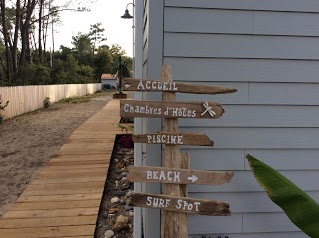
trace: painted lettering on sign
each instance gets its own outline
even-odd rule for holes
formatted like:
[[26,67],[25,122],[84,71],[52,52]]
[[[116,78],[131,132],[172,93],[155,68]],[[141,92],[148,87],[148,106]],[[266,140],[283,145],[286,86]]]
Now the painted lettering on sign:
[[145,117],[178,118],[209,118],[216,119],[221,117],[224,111],[220,104],[213,102],[171,102],[149,101],[141,101],[125,100],[121,100],[120,105],[120,115],[123,117]]
[[146,105],[147,106],[137,106],[139,105],[134,106],[129,104],[124,104],[124,112],[129,113],[136,113],[152,115],[164,115],[168,116],[170,115],[174,117],[181,117],[192,118],[196,117],[196,110],[190,110],[186,108],[182,107],[180,108],[166,107],[165,111],[161,109],[163,108],[157,108]]
[[[150,196],[148,196],[147,199],[146,205],[151,207],[158,208],[166,208],[170,206],[171,199],[163,198],[158,198]],[[180,199],[178,199],[176,203],[175,207],[177,210],[190,211],[199,211],[200,202],[191,202]]]
[[169,135],[165,134],[159,135],[161,134],[156,135],[154,134],[152,135],[147,135],[148,143],[152,143],[169,144],[180,144],[180,145],[184,144],[183,141],[183,135]]
[[168,180],[169,181],[180,182],[180,172],[164,171],[147,171],[146,175],[147,180],[155,180],[164,181]]
[[172,82],[172,83],[157,81],[146,81],[140,80],[138,85],[137,88],[139,90],[146,90],[144,89],[151,90],[151,89],[154,90],[171,91],[178,91],[178,87],[176,87],[176,84]]
[[214,142],[209,139],[206,135],[197,133],[180,133],[160,132],[156,132],[158,133],[144,134],[134,134],[133,137],[133,141],[136,143],[160,144],[181,145],[192,145],[209,146],[213,146]]
[[170,204],[171,199],[157,198],[153,198],[155,197],[148,196],[147,199],[146,205],[148,206],[157,207],[155,208],[159,207],[157,208],[164,207],[168,207]]
[[184,169],[167,168],[144,166],[140,167],[134,166],[129,166],[128,168],[129,174],[127,175],[127,179],[132,182],[150,182],[176,184],[196,184],[217,185],[221,185],[230,182],[233,176],[233,172],[213,171],[207,171]]
[[161,195],[153,194],[137,193],[131,192],[126,195],[128,199],[127,200],[127,205],[131,206],[135,206],[149,208],[156,208],[173,211],[187,213],[199,214],[206,215],[230,215],[229,204],[223,201],[213,201],[202,199],[198,199],[185,197],[175,196]]
[[237,91],[236,89],[207,85],[192,84],[182,83],[167,82],[152,80],[134,79],[130,78],[126,78],[122,80],[123,90],[130,91],[142,91],[175,92],[183,93],[200,94],[218,94],[233,93]]

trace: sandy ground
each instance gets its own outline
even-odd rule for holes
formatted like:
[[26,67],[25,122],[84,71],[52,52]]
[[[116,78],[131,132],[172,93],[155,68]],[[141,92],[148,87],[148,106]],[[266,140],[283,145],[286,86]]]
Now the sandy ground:
[[27,114],[5,121],[0,127],[0,218],[10,206],[19,196],[23,191],[35,178],[41,169],[59,149],[65,142],[72,132],[103,107],[112,98],[112,92],[106,93],[99,93],[79,103],[70,102],[53,104],[48,108]]

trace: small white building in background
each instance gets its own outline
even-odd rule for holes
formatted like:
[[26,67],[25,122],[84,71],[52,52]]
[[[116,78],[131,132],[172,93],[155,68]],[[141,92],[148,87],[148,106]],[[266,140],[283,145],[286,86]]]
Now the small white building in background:
[[108,89],[117,88],[117,75],[107,74],[102,74],[101,79],[102,90],[103,89]]

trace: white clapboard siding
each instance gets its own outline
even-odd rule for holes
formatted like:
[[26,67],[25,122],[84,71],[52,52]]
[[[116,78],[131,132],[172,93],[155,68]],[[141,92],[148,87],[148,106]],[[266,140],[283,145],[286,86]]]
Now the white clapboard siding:
[[203,128],[198,127],[194,128],[181,128],[181,132],[197,132],[204,133],[215,141],[214,148],[223,149],[244,149],[242,148],[251,149],[315,149],[319,148],[319,128],[248,128],[240,128],[236,127],[232,128],[227,127],[207,128],[209,127]]
[[212,83],[204,82],[198,82],[198,84],[221,86],[238,89],[236,93],[229,94],[211,95],[189,94],[177,94],[177,100],[182,101],[211,101],[222,102],[223,105],[231,104],[233,103],[238,104],[279,105],[319,105],[319,84],[311,83],[313,84],[297,83],[265,83],[243,82],[240,83],[236,82],[216,82]]
[[242,232],[242,215],[240,214],[233,214],[230,216],[214,216],[216,217],[210,216],[205,216],[189,215],[188,220],[188,230],[189,234],[202,234],[209,233],[207,234],[218,233],[238,233]]
[[292,231],[299,231],[299,227],[298,229],[291,221],[287,219],[287,215],[283,213],[247,213],[243,215],[243,232],[271,232]]
[[[200,199],[205,199],[214,200],[225,201],[229,202],[232,214],[239,213],[279,213],[283,211],[279,206],[272,202],[270,198],[268,197],[266,192],[243,192],[231,193],[217,192],[215,193],[189,193],[189,197],[192,197]],[[310,196],[319,203],[319,192],[317,191],[315,192],[308,192],[309,196]]]
[[242,58],[273,59],[304,59],[319,60],[319,48],[317,47],[319,43],[319,39],[315,37],[270,36],[250,35],[209,34],[174,33],[164,33],[164,56],[197,57],[213,57],[236,58]]
[[[253,213],[251,214],[233,214],[228,217],[217,217],[201,216],[195,215],[189,216],[189,230],[190,234],[208,234],[221,233],[237,233],[244,232],[242,233],[262,232],[286,232],[299,231],[299,229],[289,220],[285,214],[281,213]],[[262,236],[267,238],[272,236]],[[227,235],[232,238],[233,237],[228,234]],[[306,238],[308,236],[302,236]]]
[[165,0],[165,6],[183,7],[198,8],[206,8],[229,9],[237,9],[254,10],[277,11],[282,11],[305,12],[319,12],[319,2],[316,0],[278,0],[274,1],[266,0],[240,0],[242,1],[234,0],[195,0],[197,1],[191,0]]
[[319,36],[319,13],[310,13],[282,12],[256,11],[229,10],[211,9],[170,8],[166,8],[164,21],[165,31],[170,32],[210,33],[250,34],[265,35],[281,35],[304,36]]
[[270,83],[249,83],[249,104],[277,104],[284,105],[282,104],[295,105],[319,105],[319,84],[315,84],[307,83],[309,84],[301,83],[278,83],[274,84]]
[[208,234],[192,234],[187,237],[190,238],[214,238],[219,236],[217,235],[221,235],[222,238],[226,237],[233,238],[308,238],[310,237],[301,232],[279,232],[255,233],[228,233],[223,236],[224,234],[213,232],[212,232]]
[[[279,207],[272,203],[256,180],[245,158],[246,154],[251,154],[278,170],[319,201],[319,184],[311,182],[319,179],[319,101],[319,12],[319,0],[279,0],[275,1],[263,0],[160,0],[155,2],[148,1],[147,8],[153,10],[157,7],[157,12],[145,11],[144,17],[149,31],[145,32],[147,41],[145,70],[147,79],[159,80],[160,75],[159,68],[163,63],[171,65],[174,81],[222,86],[239,89],[237,93],[222,95],[205,95],[177,94],[177,101],[215,101],[221,103],[226,112],[219,120],[179,119],[180,131],[204,133],[215,142],[215,147],[181,146],[182,151],[191,154],[191,169],[234,171],[235,175],[230,183],[221,186],[195,185],[189,186],[189,196],[212,200],[216,199],[230,202],[232,217],[189,216],[189,229],[190,237],[211,238],[216,236],[235,238],[301,238],[307,237],[293,225]],[[145,228],[149,231],[160,226],[153,223],[152,216],[145,215]],[[150,156],[146,155],[147,163],[154,163],[155,154],[161,154],[160,148],[148,147],[155,150]],[[147,125],[149,132],[156,131],[159,120],[150,119]],[[151,192],[155,191],[153,185],[148,185]],[[160,7],[159,1],[164,4],[164,12]],[[162,56],[162,61],[158,61],[157,55]],[[154,236],[154,232],[147,235]]]
[[[250,171],[235,171],[234,176],[230,183],[219,186],[197,185],[189,185],[189,192],[201,192],[205,193],[214,192],[250,192],[265,191],[256,180],[252,172]],[[297,171],[279,171],[285,176],[301,188],[306,191],[319,191],[319,184],[311,181],[319,181],[319,170],[309,170],[307,171],[299,170]]]
[[223,33],[252,34],[252,25],[253,11],[239,11],[207,9],[198,9],[176,8],[165,8],[164,25],[164,30],[167,32],[188,32]]
[[[282,82],[311,83],[319,83],[319,61],[305,60],[289,60],[267,59],[241,59],[209,58],[196,58],[197,53],[190,58],[168,57],[164,57],[164,63],[171,65],[174,80],[179,81],[186,81],[193,82],[197,81],[204,82],[255,82],[274,82],[278,83]],[[196,48],[193,44],[192,48]]]
[[101,89],[101,83],[95,84],[74,84],[52,85],[38,85],[24,86],[4,87],[0,87],[0,94],[4,102],[9,101],[9,103],[4,112],[1,112],[6,119],[14,117],[29,112],[42,108],[43,108],[43,103],[46,97],[49,97],[51,103],[57,102],[62,99],[70,97],[77,97],[82,96],[88,94],[92,94],[97,91]]
[[[212,119],[204,119],[200,120],[192,119],[180,119],[180,127],[254,127],[266,128],[271,127],[284,127],[288,128],[295,127],[306,127],[319,128],[319,106],[314,106],[272,105],[243,105],[222,105],[225,111],[222,117],[216,120]],[[219,100],[218,100],[218,102],[224,102]],[[205,110],[203,106],[203,111]]]
[[289,149],[239,149],[217,149],[214,147],[210,148],[202,147],[201,148],[197,147],[192,149],[188,149],[181,146],[182,151],[190,154],[191,160],[191,168],[201,170],[231,170],[229,171],[238,170],[251,170],[245,157],[248,153],[259,159],[270,166],[278,170],[284,171],[287,170],[319,170],[319,161],[318,156],[319,152],[319,148],[311,150]]

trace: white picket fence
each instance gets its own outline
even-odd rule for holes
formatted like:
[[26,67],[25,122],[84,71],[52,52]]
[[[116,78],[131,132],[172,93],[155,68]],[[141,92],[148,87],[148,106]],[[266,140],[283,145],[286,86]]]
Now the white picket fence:
[[11,118],[29,112],[42,108],[43,108],[43,103],[46,97],[49,97],[51,103],[57,102],[62,99],[77,96],[82,96],[88,94],[92,94],[101,89],[101,83],[97,83],[95,84],[72,84],[50,85],[38,85],[24,86],[4,87],[0,87],[0,95],[2,95],[2,99],[3,103],[9,100],[9,105],[5,109],[5,111],[0,111],[1,114],[4,115],[5,119]]

